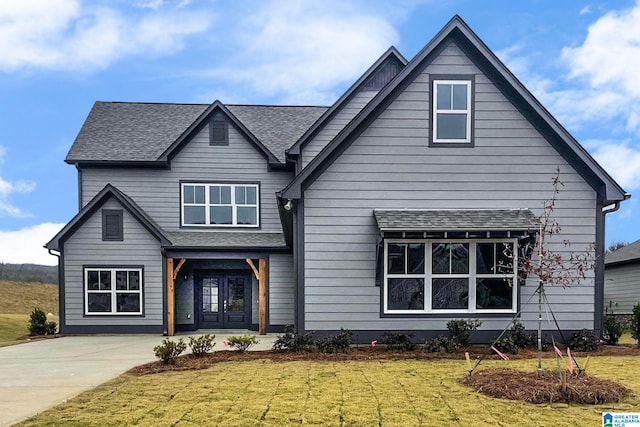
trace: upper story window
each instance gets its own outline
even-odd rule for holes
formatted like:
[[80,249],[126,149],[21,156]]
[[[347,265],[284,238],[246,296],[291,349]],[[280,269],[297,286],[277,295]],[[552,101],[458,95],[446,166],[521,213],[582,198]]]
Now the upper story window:
[[394,314],[478,313],[514,313],[517,306],[517,255],[515,239],[501,240],[385,240],[385,259],[383,296],[385,313]]
[[451,143],[456,144],[472,142],[472,105],[473,79],[436,79],[432,79],[432,132],[431,141],[435,144],[442,144]]
[[182,192],[182,226],[235,227],[259,227],[259,184],[196,183],[185,183],[181,184]]
[[209,125],[210,133],[210,145],[228,145],[229,142],[228,137],[228,123],[224,114],[218,111],[213,116],[211,120]]
[[104,209],[102,212],[102,241],[123,241],[123,210],[118,210]]

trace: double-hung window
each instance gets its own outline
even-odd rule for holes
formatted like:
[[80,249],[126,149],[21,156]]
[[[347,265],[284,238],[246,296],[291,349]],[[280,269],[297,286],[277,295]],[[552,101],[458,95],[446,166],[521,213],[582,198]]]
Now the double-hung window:
[[143,287],[142,280],[142,268],[134,268],[86,267],[84,271],[84,281],[85,315],[142,315],[142,291]]
[[432,84],[432,143],[472,143],[472,92],[473,80],[433,79]]
[[514,313],[517,307],[517,255],[515,239],[451,240],[418,240],[386,239],[384,246],[385,253],[383,297],[384,312],[390,314],[480,313]]
[[259,227],[259,184],[196,183],[182,183],[182,226],[234,227]]

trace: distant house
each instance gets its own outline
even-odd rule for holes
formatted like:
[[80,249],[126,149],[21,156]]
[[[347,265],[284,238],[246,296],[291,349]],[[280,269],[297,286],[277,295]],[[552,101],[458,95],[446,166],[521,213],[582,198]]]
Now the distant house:
[[[421,339],[442,334],[451,318],[481,318],[481,339],[496,335],[519,310],[527,328],[535,328],[538,307],[529,303],[536,289],[535,278],[517,284],[517,266],[502,255],[506,249],[517,255],[521,242],[534,236],[544,203],[552,192],[551,180],[558,168],[565,184],[554,210],[563,232],[549,242],[560,251],[566,238],[579,248],[595,242],[598,254],[604,253],[604,216],[628,195],[548,112],[457,15],[409,62],[392,46],[331,107],[231,105],[216,101],[209,105],[96,102],[65,159],[78,169],[79,213],[45,246],[60,255],[60,329],[68,333],[173,333],[177,330],[222,329],[282,330],[285,325],[326,336],[347,327],[363,342],[377,338],[384,331],[412,331]],[[549,288],[547,293],[563,330],[601,329],[604,272],[602,256],[584,284],[566,289]]]
[[604,298],[605,310],[612,312],[617,315],[627,316],[632,314],[633,308],[636,304],[640,304],[640,240],[639,240],[605,255],[605,277]]

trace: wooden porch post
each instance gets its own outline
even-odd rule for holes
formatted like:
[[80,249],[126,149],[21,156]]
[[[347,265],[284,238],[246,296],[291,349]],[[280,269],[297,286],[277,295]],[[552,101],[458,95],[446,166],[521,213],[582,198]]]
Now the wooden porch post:
[[174,336],[175,332],[174,317],[175,295],[174,288],[174,270],[173,266],[174,262],[173,258],[167,258],[167,266],[166,268],[167,272],[166,276],[167,280],[167,336]]
[[246,258],[246,261],[252,269],[256,278],[258,279],[259,285],[259,335],[266,335],[266,288],[266,259],[259,259],[259,266],[260,267],[256,268],[253,262],[250,258]]

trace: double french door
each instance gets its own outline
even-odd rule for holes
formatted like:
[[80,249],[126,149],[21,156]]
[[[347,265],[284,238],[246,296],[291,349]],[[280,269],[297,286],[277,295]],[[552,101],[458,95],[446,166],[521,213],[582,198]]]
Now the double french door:
[[251,277],[248,272],[224,272],[204,271],[197,273],[196,278],[198,297],[198,304],[200,312],[198,322],[199,329],[217,329],[232,328],[244,329],[249,328],[251,321]]

